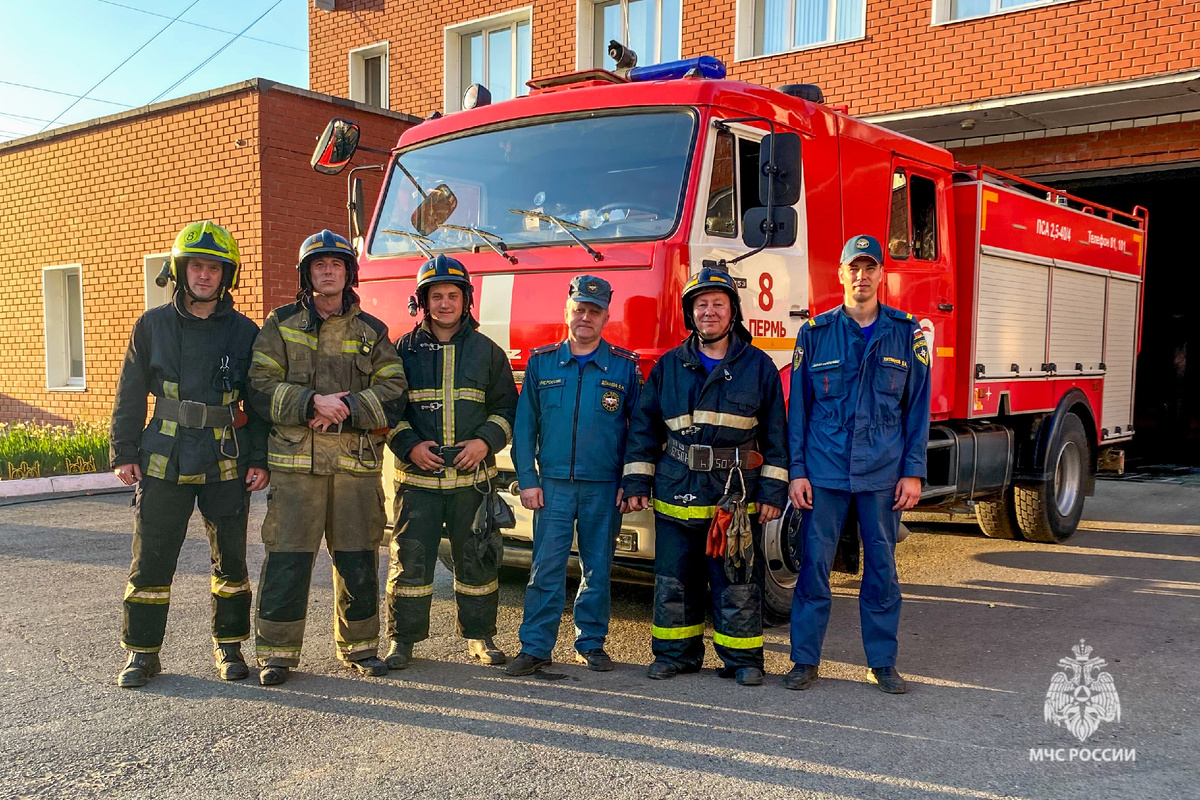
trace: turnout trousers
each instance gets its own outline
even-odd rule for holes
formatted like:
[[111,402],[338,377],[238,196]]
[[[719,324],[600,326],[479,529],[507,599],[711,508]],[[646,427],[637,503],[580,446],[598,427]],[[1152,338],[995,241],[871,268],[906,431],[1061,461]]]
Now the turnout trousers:
[[864,553],[859,605],[864,651],[870,668],[895,666],[901,594],[896,568],[894,553],[901,515],[901,511],[893,511],[894,489],[853,493],[813,486],[813,508],[802,512],[802,542],[801,565],[793,600],[791,619],[791,660],[796,664],[818,665],[831,610],[830,569],[851,501],[856,505]]
[[385,520],[383,490],[379,475],[319,474],[272,472],[272,488],[261,534],[266,552],[260,579],[255,654],[260,666],[298,666],[304,634],[312,570],[323,537],[333,562],[334,637],[338,659],[352,662],[377,655],[379,631],[378,600],[378,550],[384,535]]
[[502,548],[502,535],[498,530],[488,536],[475,536],[471,525],[485,495],[470,487],[459,491],[441,492],[404,487],[398,497],[387,583],[387,597],[389,609],[388,636],[402,643],[416,643],[429,638],[430,613],[439,545],[443,535],[449,540],[454,566],[454,586],[457,611],[457,634],[468,639],[481,639],[495,635],[498,606],[498,573]]
[[714,626],[714,648],[728,671],[749,666],[762,668],[764,664],[761,607],[766,562],[762,551],[761,526],[755,515],[751,517],[755,556],[752,580],[743,584],[731,584],[724,572],[724,558],[711,558],[706,555],[707,526],[690,525],[658,515],[655,519],[655,582],[652,639],[652,650],[656,660],[666,661],[684,669],[699,669],[704,659],[703,634],[706,610],[711,608]]
[[215,644],[238,642],[248,639],[251,595],[246,566],[246,534],[249,502],[245,484],[239,479],[207,484],[180,484],[146,476],[139,483],[134,497],[135,525],[132,546],[132,561],[123,604],[122,646],[127,650],[137,652],[159,652],[165,632],[173,578],[192,512],[197,505],[202,515],[211,553],[212,636]]
[[620,482],[541,479],[545,507],[535,512],[532,567],[524,598],[524,615],[519,634],[522,651],[539,658],[549,659],[556,643],[566,596],[566,572],[573,541],[577,538],[582,574],[574,604],[575,648],[580,654],[603,646],[608,632],[611,600],[610,579],[617,533],[620,525],[620,513],[615,504]]

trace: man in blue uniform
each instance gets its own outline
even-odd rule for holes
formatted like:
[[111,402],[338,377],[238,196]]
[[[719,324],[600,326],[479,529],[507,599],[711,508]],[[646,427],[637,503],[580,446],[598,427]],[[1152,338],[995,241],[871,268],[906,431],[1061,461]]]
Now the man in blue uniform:
[[860,592],[860,616],[869,680],[888,693],[906,693],[908,685],[895,669],[901,596],[894,555],[901,513],[917,504],[925,475],[930,406],[930,356],[920,325],[911,314],[880,304],[877,295],[883,276],[882,248],[874,236],[851,236],[842,252],[838,275],[844,290],[844,305],[810,319],[800,330],[793,358],[788,425],[791,503],[802,511],[802,553],[791,618],[791,659],[796,665],[783,681],[788,689],[806,690],[815,682],[831,606],[829,575],[838,540],[852,502],[857,510],[864,553],[864,569]]
[[525,596],[524,619],[520,629],[521,652],[505,669],[510,676],[528,675],[550,663],[565,600],[566,567],[577,529],[582,575],[574,606],[576,660],[594,671],[610,671],[614,664],[603,648],[610,619],[610,576],[622,500],[620,482],[629,417],[637,403],[641,380],[636,354],[606,342],[602,336],[613,291],[606,280],[584,274],[571,280],[565,314],[569,335],[566,341],[532,350],[517,408],[512,450],[524,507],[535,511],[533,563]]

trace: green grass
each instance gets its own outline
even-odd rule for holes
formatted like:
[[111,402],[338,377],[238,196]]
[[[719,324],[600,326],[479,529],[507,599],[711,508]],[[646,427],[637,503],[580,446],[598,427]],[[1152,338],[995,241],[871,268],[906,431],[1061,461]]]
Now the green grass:
[[[43,477],[81,472],[106,471],[109,467],[108,459],[109,439],[107,424],[78,422],[72,425],[53,425],[30,422],[0,423],[0,480],[22,477]],[[68,461],[73,465],[68,469]]]

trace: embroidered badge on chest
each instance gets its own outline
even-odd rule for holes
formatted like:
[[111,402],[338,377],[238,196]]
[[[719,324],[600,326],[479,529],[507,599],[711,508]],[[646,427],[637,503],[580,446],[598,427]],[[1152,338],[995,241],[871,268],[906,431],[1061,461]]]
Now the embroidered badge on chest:
[[620,397],[616,392],[608,391],[602,395],[601,402],[602,408],[609,412],[616,412],[620,407],[621,402]]

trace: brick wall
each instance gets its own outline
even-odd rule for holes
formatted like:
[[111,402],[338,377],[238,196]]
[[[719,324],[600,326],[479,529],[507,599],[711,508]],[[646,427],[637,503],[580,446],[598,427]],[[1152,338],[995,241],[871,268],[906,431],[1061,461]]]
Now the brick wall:
[[[731,77],[772,85],[791,81],[821,84],[830,103],[847,103],[854,114],[864,115],[1133,79],[1200,67],[1200,5],[1192,0],[1080,0],[932,27],[932,0],[867,0],[866,35],[862,40],[738,62],[734,62],[736,0],[704,0],[683,3],[683,55],[711,54],[726,62]],[[420,116],[442,107],[443,27],[525,6],[532,5],[533,73],[536,77],[574,69],[576,3],[571,0],[436,1],[419,5],[391,0],[338,0],[336,12],[310,10],[310,85],[313,90],[340,96],[348,95],[348,51],[384,41],[390,42],[390,108]]]

